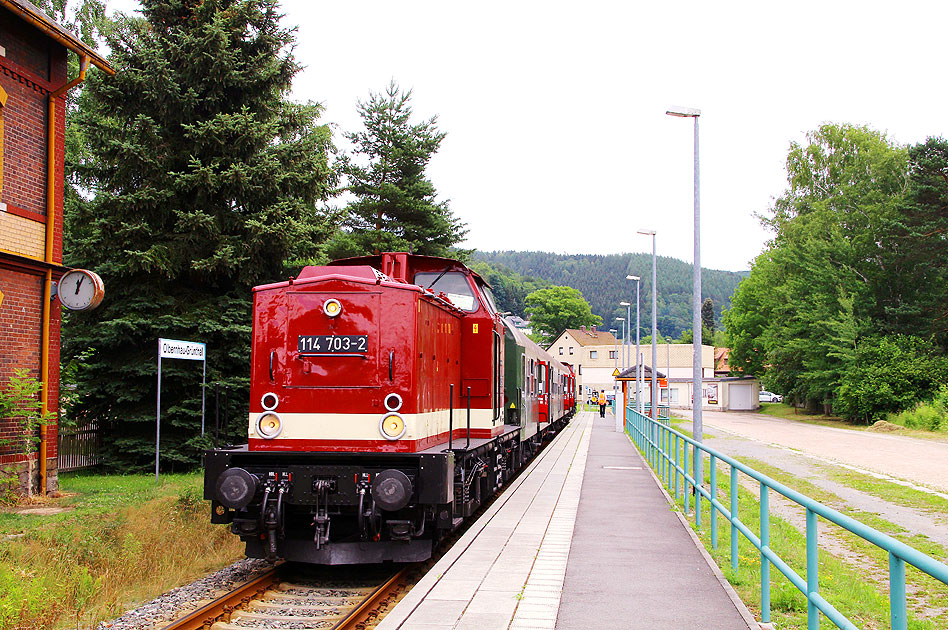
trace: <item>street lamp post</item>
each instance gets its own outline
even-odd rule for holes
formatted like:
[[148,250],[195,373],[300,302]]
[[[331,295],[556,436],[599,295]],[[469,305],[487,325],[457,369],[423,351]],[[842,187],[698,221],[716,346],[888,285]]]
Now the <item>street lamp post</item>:
[[641,414],[641,393],[640,384],[641,380],[640,369],[641,365],[640,356],[640,301],[639,297],[640,293],[640,277],[627,274],[627,279],[635,281],[636,285],[636,348],[635,352],[636,364],[636,408]]
[[657,360],[657,281],[656,258],[656,236],[657,232],[654,230],[638,230],[638,233],[652,237],[652,322],[652,337],[651,344],[652,352],[651,375],[650,404],[651,416],[653,420],[657,420],[657,374],[656,370]]
[[[702,408],[703,404],[703,377],[701,361],[702,349],[700,240],[699,151],[699,118],[701,114],[700,109],[675,107],[666,111],[667,115],[686,118],[691,117],[694,121],[694,172],[693,179],[694,227],[693,300],[693,435],[696,442],[703,442]],[[694,477],[697,483],[703,483],[702,458],[696,454],[694,461]],[[695,497],[695,507],[698,524],[700,528],[700,492]]]
[[[620,415],[617,410],[615,417],[616,432],[623,430],[623,425],[620,419]],[[622,322],[623,347],[625,344],[625,318],[617,316],[616,321]],[[614,400],[617,400],[618,394],[618,381],[614,378]],[[618,363],[618,349],[616,347],[615,357],[617,365]]]
[[619,302],[619,306],[624,306],[626,309],[626,329],[630,332],[625,338],[625,342],[622,346],[622,370],[632,366],[632,359],[626,355],[630,354],[628,350],[629,344],[632,340],[632,303],[623,301],[624,302]]
[[[618,344],[617,329],[612,328],[608,331],[614,336],[615,346],[615,355],[614,359],[615,369],[618,369]],[[617,388],[615,378],[613,388],[615,393]]]

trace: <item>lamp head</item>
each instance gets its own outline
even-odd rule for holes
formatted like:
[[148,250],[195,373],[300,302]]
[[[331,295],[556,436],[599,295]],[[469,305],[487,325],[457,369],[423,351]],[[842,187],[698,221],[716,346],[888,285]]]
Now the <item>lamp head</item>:
[[616,321],[625,321],[625,318],[623,317],[615,317]]
[[630,302],[624,301],[620,301],[619,305],[622,306],[631,306]]
[[627,279],[629,280],[636,281],[636,282],[640,281],[640,277],[632,275],[627,275]]
[[678,117],[698,117],[702,114],[699,109],[676,106],[670,108],[666,111],[666,115]]
[[655,230],[641,229],[636,232],[639,234],[653,236],[654,236],[658,233]]

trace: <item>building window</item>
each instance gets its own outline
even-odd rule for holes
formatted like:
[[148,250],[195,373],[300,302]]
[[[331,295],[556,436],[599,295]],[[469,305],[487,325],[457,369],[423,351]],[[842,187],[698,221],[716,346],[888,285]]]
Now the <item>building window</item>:
[[614,351],[609,351],[609,358],[612,359],[617,359],[617,351],[613,350]]
[[590,359],[597,359],[598,357],[598,351],[592,350],[590,352]]
[[563,347],[558,347],[559,355],[563,356],[562,355],[564,354]]
[[573,355],[574,353],[574,349],[573,347],[569,347],[569,355]]
[[671,395],[671,403],[678,403],[679,399],[679,392],[677,388],[671,389],[661,389],[660,400],[664,403],[668,403],[668,398],[670,392]]

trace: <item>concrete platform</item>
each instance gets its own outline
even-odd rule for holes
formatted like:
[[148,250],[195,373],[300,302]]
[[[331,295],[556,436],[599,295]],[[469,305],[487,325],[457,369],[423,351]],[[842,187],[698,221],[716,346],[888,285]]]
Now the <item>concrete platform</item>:
[[429,572],[377,626],[378,630],[497,629],[681,628],[688,627],[740,629],[757,628],[748,612],[730,596],[721,576],[711,568],[688,529],[668,507],[664,494],[627,437],[614,431],[614,419],[587,412],[579,414]]

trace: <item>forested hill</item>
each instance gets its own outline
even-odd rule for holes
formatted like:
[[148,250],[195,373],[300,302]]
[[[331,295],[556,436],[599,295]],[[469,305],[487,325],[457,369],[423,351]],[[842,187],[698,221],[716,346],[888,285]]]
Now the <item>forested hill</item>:
[[[593,312],[602,317],[606,329],[616,326],[615,317],[625,316],[626,308],[618,306],[620,301],[632,302],[632,317],[635,318],[635,282],[626,279],[627,274],[642,278],[641,295],[641,321],[644,335],[650,329],[651,313],[651,254],[569,255],[540,252],[476,252],[473,256],[474,260],[488,264],[493,271],[488,279],[493,285],[510,270],[534,285],[547,283],[579,289],[590,304]],[[677,259],[659,256],[657,260],[658,290],[658,328],[661,335],[678,338],[684,330],[691,330],[692,265]],[[702,269],[703,298],[710,297],[713,301],[716,321],[720,327],[722,309],[730,306],[730,299],[740,280],[748,273]],[[521,316],[522,307],[515,299],[509,309]]]

